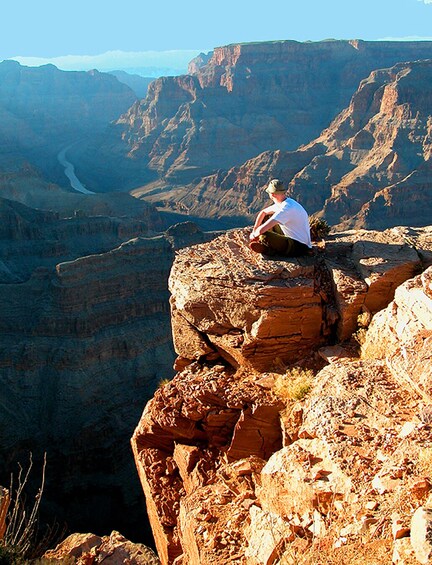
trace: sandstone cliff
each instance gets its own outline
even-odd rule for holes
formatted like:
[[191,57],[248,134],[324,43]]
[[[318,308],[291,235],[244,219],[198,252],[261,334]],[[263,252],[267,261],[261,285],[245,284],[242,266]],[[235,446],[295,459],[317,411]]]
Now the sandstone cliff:
[[350,103],[314,141],[293,152],[279,150],[264,152],[236,168],[207,177],[197,184],[189,186],[182,191],[175,190],[177,207],[195,215],[211,214],[217,217],[225,216],[251,218],[264,204],[262,188],[271,177],[284,179],[288,186],[290,195],[299,200],[311,214],[319,212],[333,225],[381,229],[397,225],[428,225],[432,208],[432,190],[430,182],[431,115],[432,109],[430,92],[432,60],[397,65],[388,69],[374,71],[361,82]]
[[205,240],[209,237],[190,225],[178,226],[158,235],[152,235],[161,222],[157,214],[149,205],[135,207],[136,217],[109,215],[127,211],[132,197],[118,194],[118,198],[82,197],[93,203],[97,211],[108,215],[84,215],[62,218],[57,214],[32,209],[16,202],[0,199],[0,387],[2,391],[0,406],[0,482],[7,485],[17,463],[26,464],[29,451],[33,452],[37,468],[40,455],[47,451],[47,484],[43,500],[46,520],[66,521],[70,528],[105,532],[115,526],[129,536],[135,536],[137,523],[145,521],[138,481],[134,479],[133,463],[128,446],[128,440],[142,408],[141,397],[150,397],[161,377],[171,374],[174,357],[169,323],[167,282],[175,247]]
[[359,83],[374,69],[393,66],[396,62],[432,58],[432,44],[428,42],[385,42],[339,41],[311,42],[279,41],[258,43],[237,44],[216,48],[208,61],[202,57],[191,66],[192,74],[176,77],[162,77],[152,82],[146,99],[133,105],[118,121],[101,143],[83,151],[80,172],[87,185],[99,186],[90,164],[105,163],[109,170],[98,181],[106,187],[134,188],[157,179],[156,183],[143,190],[150,195],[158,194],[167,185],[184,185],[197,178],[238,165],[266,150],[292,150],[316,137],[348,103]]
[[[411,512],[425,501],[432,487],[430,460],[430,340],[432,328],[432,297],[430,292],[432,229],[395,228],[384,232],[353,231],[334,235],[314,257],[288,260],[269,260],[248,251],[246,231],[231,232],[206,244],[178,253],[170,279],[173,331],[179,372],[171,382],[158,390],[146,407],[131,441],[161,562],[190,565],[225,563],[254,564],[313,563],[327,556],[331,563],[391,563],[392,555],[396,563],[409,563],[414,551],[409,539]],[[365,341],[363,358],[356,358],[353,350],[327,344],[346,341],[361,324],[365,327],[376,311]],[[321,357],[329,363],[320,370]],[[420,530],[413,526],[412,540]],[[356,334],[363,339],[364,328]]]

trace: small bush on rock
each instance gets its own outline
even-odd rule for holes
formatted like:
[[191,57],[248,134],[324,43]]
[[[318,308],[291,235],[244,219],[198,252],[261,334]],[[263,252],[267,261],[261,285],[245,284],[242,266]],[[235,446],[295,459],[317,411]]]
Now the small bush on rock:
[[310,391],[312,387],[312,382],[314,374],[311,370],[298,367],[293,367],[287,371],[284,375],[281,375],[276,379],[273,390],[277,396],[286,401],[302,400]]
[[311,233],[311,238],[313,241],[317,241],[326,237],[330,232],[330,227],[327,222],[323,219],[314,215],[309,218],[310,229]]

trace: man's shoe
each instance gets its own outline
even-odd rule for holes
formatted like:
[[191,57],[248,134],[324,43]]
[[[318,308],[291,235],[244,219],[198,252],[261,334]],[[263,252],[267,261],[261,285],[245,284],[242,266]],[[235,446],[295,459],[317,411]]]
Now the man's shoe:
[[259,253],[263,254],[268,253],[268,248],[263,244],[259,241],[251,241],[249,244],[250,249],[257,253]]

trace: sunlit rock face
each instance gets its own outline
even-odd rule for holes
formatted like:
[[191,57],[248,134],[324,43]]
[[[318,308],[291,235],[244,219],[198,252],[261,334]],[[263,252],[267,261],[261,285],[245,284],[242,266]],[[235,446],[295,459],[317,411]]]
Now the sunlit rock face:
[[265,151],[242,164],[225,171],[221,170],[190,185],[177,195],[182,207],[197,215],[211,212],[215,217],[250,218],[266,204],[263,188],[271,177],[285,180],[289,195],[301,202],[310,214],[319,213],[332,225],[338,225],[340,229],[352,228],[382,229],[398,225],[422,226],[430,224],[431,197],[432,191],[430,183],[431,121],[432,109],[430,91],[432,68],[431,60],[397,64],[391,68],[374,71],[360,82],[345,109],[312,141],[294,151],[285,151],[282,144],[273,151]]
[[[159,388],[147,404],[131,441],[158,553],[163,564],[211,565],[222,562],[252,565],[284,562],[283,558],[309,555],[311,564],[320,551],[333,551],[350,540],[367,561],[368,546],[363,533],[390,512],[406,512],[391,518],[396,536],[407,535],[411,512],[402,499],[420,505],[432,487],[422,476],[421,453],[429,436],[430,400],[428,388],[428,337],[432,327],[430,289],[431,228],[396,228],[382,232],[361,230],[334,234],[313,256],[296,259],[265,258],[248,250],[246,230],[231,231],[210,242],[178,252],[170,277],[172,323],[178,373],[172,381]],[[283,373],[288,385],[295,379],[292,366],[315,368],[308,394],[295,396],[274,386]],[[373,320],[367,335],[362,359],[347,341],[358,328],[359,316]],[[390,552],[394,538],[382,536],[383,552]],[[407,346],[411,347],[405,364],[396,362]],[[412,345],[420,340],[422,348]]]

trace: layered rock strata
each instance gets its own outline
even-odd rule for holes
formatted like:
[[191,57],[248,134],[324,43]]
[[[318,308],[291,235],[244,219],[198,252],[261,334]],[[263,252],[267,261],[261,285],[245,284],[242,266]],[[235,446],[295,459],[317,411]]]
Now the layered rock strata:
[[54,213],[31,209],[19,203],[0,199],[0,385],[2,392],[0,415],[0,474],[3,484],[9,484],[10,473],[17,473],[17,462],[25,466],[31,451],[35,461],[34,482],[39,480],[39,461],[47,451],[47,482],[42,504],[48,522],[55,516],[60,523],[67,522],[70,528],[103,531],[114,526],[130,536],[136,534],[136,524],[145,521],[138,481],[134,479],[133,465],[127,443],[141,410],[141,397],[151,396],[160,378],[171,374],[174,355],[170,331],[167,281],[175,250],[178,246],[206,240],[214,235],[204,234],[192,225],[177,226],[160,235],[151,236],[148,229],[161,224],[155,210],[143,207],[141,218],[78,215],[70,218],[60,218]]
[[313,42],[282,41],[231,45],[215,49],[208,60],[204,57],[191,66],[192,74],[175,77],[162,77],[150,84],[147,99],[136,103],[116,123],[100,145],[85,150],[88,163],[81,161],[80,173],[87,184],[97,186],[98,182],[90,167],[104,162],[110,169],[99,179],[99,184],[134,188],[158,179],[143,192],[158,197],[166,184],[183,185],[201,177],[238,165],[264,151],[293,150],[315,138],[348,103],[359,83],[374,69],[393,66],[396,62],[432,58],[431,42],[367,42],[354,40]]
[[[178,253],[170,277],[173,336],[175,348],[182,360],[198,360],[219,354],[234,366],[247,365],[256,369],[267,368],[277,357],[284,362],[290,362],[334,338],[334,332],[342,340],[349,338],[357,326],[357,316],[364,310],[374,313],[385,307],[393,297],[396,287],[409,278],[421,267],[421,260],[412,245],[420,234],[430,234],[430,230],[413,230],[396,228],[385,232],[354,231],[336,235],[326,242],[325,252],[287,262],[267,259],[250,251],[247,245],[248,230],[230,232],[195,250],[184,250]],[[418,247],[427,247],[424,242]]]
[[[207,244],[179,252],[171,274],[173,333],[180,371],[171,382],[159,389],[147,406],[131,440],[161,563],[208,565],[222,562],[270,565],[285,562],[311,563],[324,553],[348,562],[351,550],[368,562],[370,552],[383,563],[391,550],[402,552],[401,538],[408,535],[411,509],[424,503],[432,486],[424,450],[430,449],[429,400],[424,397],[424,377],[413,387],[427,351],[412,347],[404,369],[413,373],[411,379],[402,379],[391,360],[397,347],[391,343],[387,350],[387,334],[390,327],[395,345],[401,336],[405,344],[421,339],[432,329],[430,311],[430,268],[413,279],[425,266],[415,249],[415,241],[427,253],[432,243],[431,230],[399,228],[385,232],[349,232],[332,237],[314,257],[279,260],[267,259],[248,251],[245,231],[230,232]],[[312,351],[331,341],[347,339],[357,327],[358,313],[380,312],[372,320],[370,340],[381,354],[358,359],[341,347],[321,348],[319,353],[330,363],[320,371]],[[311,378],[304,368],[313,366],[315,375],[299,397],[286,391],[299,374],[303,385]],[[411,313],[412,321],[404,325],[409,304],[418,304]],[[395,544],[387,533],[393,527]],[[275,386],[282,379],[286,389]],[[417,308],[422,314],[416,323]],[[297,320],[297,333],[291,330]]]
[[[215,216],[230,216],[234,219],[250,217],[263,207],[265,194],[262,189],[271,177],[282,178],[288,186],[290,195],[299,200],[310,213],[321,213],[330,224],[345,228],[349,227],[381,229],[397,225],[423,226],[429,224],[432,205],[430,178],[431,122],[432,109],[430,92],[432,60],[398,64],[391,68],[374,71],[360,83],[349,104],[316,139],[296,151],[284,152],[282,145],[275,151],[267,151],[227,171],[220,171],[181,190],[175,189],[177,205],[195,215],[211,213]],[[165,196],[168,200],[173,195],[168,191]]]

